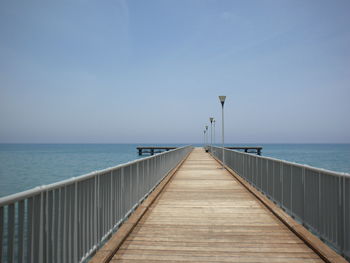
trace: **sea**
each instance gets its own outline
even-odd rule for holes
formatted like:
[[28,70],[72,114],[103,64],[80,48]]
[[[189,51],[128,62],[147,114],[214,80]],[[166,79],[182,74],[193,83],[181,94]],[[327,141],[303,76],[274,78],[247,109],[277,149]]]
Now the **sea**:
[[[144,158],[146,156],[139,156],[136,147],[141,145],[144,146],[181,146],[189,144],[0,144],[0,197],[27,190],[35,187],[53,183],[73,177],[78,176],[94,171],[110,167],[140,158]],[[346,173],[350,173],[350,144],[227,144],[227,146],[263,146],[262,155],[275,158],[308,165],[329,170]],[[203,146],[199,144],[191,144],[195,146]]]

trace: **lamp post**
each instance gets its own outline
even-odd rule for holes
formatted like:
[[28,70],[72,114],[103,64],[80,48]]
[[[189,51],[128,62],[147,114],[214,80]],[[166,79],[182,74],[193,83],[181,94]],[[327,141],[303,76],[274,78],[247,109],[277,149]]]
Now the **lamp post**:
[[206,134],[206,147],[208,144],[208,140],[209,142],[208,137],[208,125],[205,126]]
[[212,150],[213,136],[213,122],[214,118],[212,117],[209,118],[211,125],[211,138],[210,151],[212,154]]
[[205,129],[203,132],[203,148],[205,148]]
[[214,138],[213,139],[214,147],[216,143],[216,120],[215,119],[213,120],[214,126],[214,137],[213,135]]
[[216,125],[215,127],[216,120],[215,119],[213,120],[214,126],[214,137],[213,135],[214,138],[213,143],[214,141],[214,146],[216,142],[215,132],[215,129]]
[[222,169],[224,169],[224,164],[225,160],[224,155],[224,104],[226,97],[227,96],[219,96],[219,99],[221,103],[222,107]]

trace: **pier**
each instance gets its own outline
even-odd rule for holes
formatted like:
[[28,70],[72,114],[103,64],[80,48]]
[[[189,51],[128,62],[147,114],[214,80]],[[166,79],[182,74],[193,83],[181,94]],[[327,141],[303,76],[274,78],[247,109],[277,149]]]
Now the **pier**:
[[347,261],[325,245],[301,226],[296,227],[297,223],[274,204],[265,199],[259,192],[251,188],[229,171],[221,168],[221,164],[201,148],[195,148],[178,170],[165,183],[161,188],[136,211],[134,216],[127,221],[128,226],[115,235],[105,246],[100,249],[90,263],[105,262],[230,262],[345,262]]
[[140,146],[138,147],[137,148],[139,157],[140,156],[145,154],[154,155],[156,153],[160,153],[164,151],[167,151],[178,148],[179,147],[165,146],[160,147],[152,146]]
[[[137,147],[136,147],[139,156],[146,155],[153,155],[157,153],[160,153],[164,151],[167,151],[178,148],[179,147],[165,146],[159,146],[161,147],[153,146],[139,146]],[[225,147],[226,149],[237,150],[241,150],[245,152],[246,153],[253,153],[259,155],[261,155],[261,150],[262,152],[263,147],[255,146],[239,146],[234,147]],[[209,149],[210,146],[206,146],[206,149]]]
[[242,147],[225,147],[226,149],[237,150],[242,150],[246,153],[252,153],[256,154],[260,156],[261,154],[262,149],[264,148],[260,147],[257,147],[246,146]]
[[[202,148],[185,146],[54,184],[34,189],[0,199],[0,259],[4,262],[68,262],[112,263],[121,262],[338,262],[343,263],[350,259],[350,176],[266,157],[211,146],[209,154]],[[222,154],[225,150],[224,161]]]

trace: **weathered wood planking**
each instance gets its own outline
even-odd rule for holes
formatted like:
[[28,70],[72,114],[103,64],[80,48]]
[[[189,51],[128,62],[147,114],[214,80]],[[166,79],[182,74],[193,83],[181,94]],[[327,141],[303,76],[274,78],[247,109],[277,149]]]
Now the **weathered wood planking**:
[[111,262],[248,262],[323,262],[318,256],[268,210],[250,193],[225,170],[220,169],[220,165],[201,149],[196,148],[190,155],[160,195],[141,219],[114,256]]

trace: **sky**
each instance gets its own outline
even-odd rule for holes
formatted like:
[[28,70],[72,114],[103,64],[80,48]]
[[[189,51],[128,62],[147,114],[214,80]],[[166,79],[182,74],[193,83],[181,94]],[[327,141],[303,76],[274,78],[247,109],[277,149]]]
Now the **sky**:
[[166,0],[152,1],[86,0],[38,1],[0,0],[0,142],[5,143],[198,143],[203,141],[204,126],[209,124],[209,116],[216,119],[216,141],[221,140],[221,107],[218,96],[225,95],[225,141],[235,143],[350,143],[350,0],[250,0],[246,1],[204,0]]

